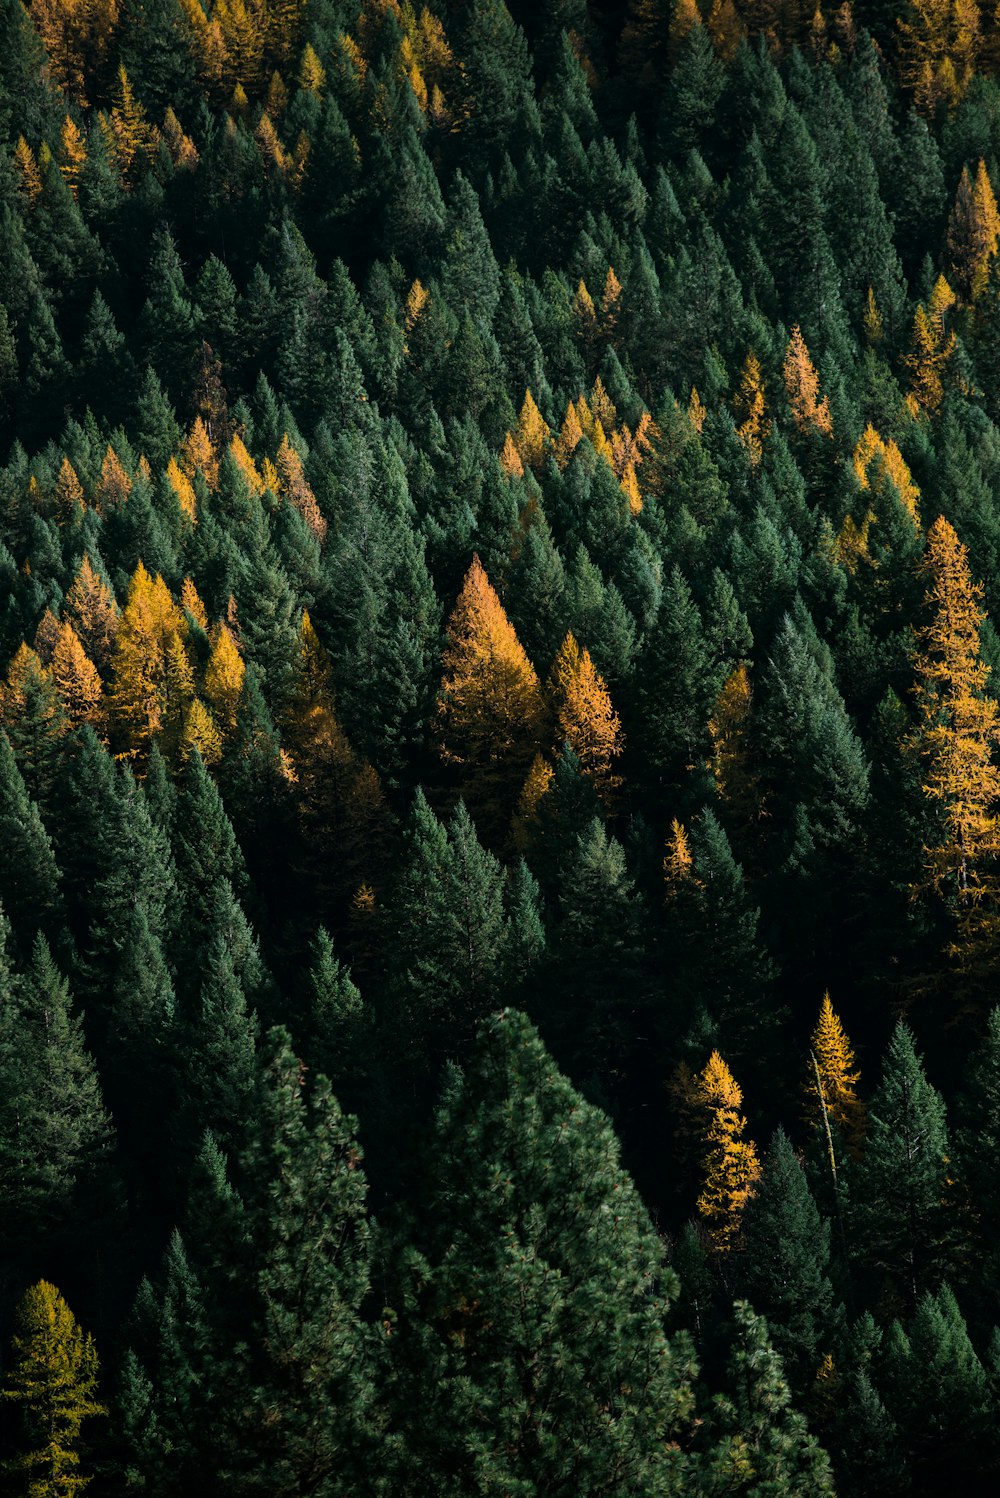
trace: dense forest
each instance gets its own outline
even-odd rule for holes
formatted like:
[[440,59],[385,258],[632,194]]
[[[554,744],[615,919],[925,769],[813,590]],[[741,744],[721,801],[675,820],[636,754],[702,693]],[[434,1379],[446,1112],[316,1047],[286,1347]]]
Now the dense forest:
[[862,1498],[986,1491],[1000,1463],[1000,632],[1000,51],[993,1],[628,0],[1,0],[0,62],[0,1462],[10,1495],[278,1498]]

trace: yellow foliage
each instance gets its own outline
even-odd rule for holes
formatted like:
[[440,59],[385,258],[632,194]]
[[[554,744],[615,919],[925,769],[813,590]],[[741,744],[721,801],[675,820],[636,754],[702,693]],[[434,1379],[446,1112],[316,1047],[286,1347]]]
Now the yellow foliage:
[[37,161],[26,139],[21,135],[16,143],[14,155],[20,178],[20,188],[29,206],[34,206],[41,194],[42,188],[42,181]]
[[508,478],[518,478],[523,477],[524,467],[512,432],[507,432],[499,460],[501,469]]
[[565,468],[583,437],[583,433],[576,407],[571,400],[567,405],[566,413],[560,431],[559,439],[556,444],[556,460],[559,468]]
[[701,1074],[695,1080],[695,1097],[704,1122],[702,1167],[703,1183],[696,1205],[716,1252],[724,1255],[739,1245],[742,1214],[760,1176],[760,1166],[754,1142],[743,1137],[747,1121],[742,1115],[742,1091],[718,1051],[714,1051]]
[[24,1415],[24,1428],[32,1433],[32,1449],[17,1458],[17,1465],[24,1475],[31,1498],[75,1498],[91,1480],[80,1472],[80,1454],[77,1448],[84,1421],[107,1412],[97,1399],[99,1365],[93,1339],[81,1329],[57,1287],[43,1280],[28,1288],[17,1307],[11,1359],[4,1380],[3,1399],[20,1407]]
[[225,735],[231,735],[235,729],[245,673],[245,666],[231,631],[223,621],[215,626],[211,635],[212,645],[204,676],[203,694],[212,710],[214,719]]
[[52,678],[71,723],[76,727],[85,721],[99,726],[102,716],[103,682],[95,666],[86,653],[78,635],[69,620],[61,622],[53,653],[51,667]]
[[188,631],[185,617],[172,598],[161,576],[152,579],[140,561],[131,580],[126,605],[119,624],[112,653],[111,684],[108,700],[110,721],[125,758],[136,758],[143,754],[154,736],[164,728],[169,713],[178,716],[193,693],[193,681],[183,642]]
[[747,452],[752,468],[759,466],[763,453],[763,443],[770,429],[770,423],[766,417],[766,405],[761,367],[756,355],[752,351],[747,354],[742,371],[736,401],[737,412],[743,419],[736,432]]
[[172,107],[168,107],[165,115],[162,134],[171,160],[176,169],[192,171],[198,164],[199,154],[193,140],[185,133]]
[[902,80],[913,92],[917,108],[931,115],[941,104],[953,110],[961,100],[972,78],[980,45],[979,14],[975,0],[910,0],[905,17],[896,21],[900,33],[899,64]]
[[30,0],[30,15],[48,53],[50,71],[58,85],[83,107],[87,107],[86,86],[87,75],[101,75],[119,17],[120,0]]
[[93,569],[89,556],[85,554],[66,598],[64,617],[74,625],[88,655],[102,671],[108,666],[117,632],[119,617],[118,605],[110,589]]
[[734,4],[732,0],[713,0],[707,23],[709,34],[716,52],[724,62],[729,63],[733,60],[745,35],[745,31]]
[[210,489],[214,490],[218,483],[218,457],[201,415],[198,415],[182,445],[181,454],[181,467],[189,479],[193,479],[196,472],[200,471]]
[[856,1091],[860,1076],[852,1047],[827,993],[822,1000],[818,1021],[812,1036],[811,1048],[815,1066],[810,1065],[806,1086],[808,1102],[807,1119],[812,1127],[821,1127],[823,1107],[831,1125],[837,1127],[852,1154],[858,1155],[866,1126],[865,1108]]
[[706,415],[706,410],[701,400],[696,387],[692,386],[688,408],[688,416],[695,433],[701,435]]
[[518,429],[514,439],[518,452],[525,467],[532,468],[540,467],[549,449],[551,437],[551,431],[538,409],[530,390],[526,391],[519,418]]
[[[863,491],[871,490],[874,477],[876,483],[873,492],[878,493],[879,480],[872,471],[873,460],[879,459],[875,473],[889,478],[915,528],[920,530],[920,518],[918,504],[920,491],[913,481],[908,467],[895,441],[884,442],[872,425],[868,424],[854,451],[853,463],[860,487]],[[866,542],[868,521],[863,526]]]
[[600,422],[605,432],[613,430],[617,422],[617,411],[604,385],[599,374],[595,380],[589,401],[589,409],[595,423]]
[[191,616],[202,630],[207,632],[208,624],[206,608],[191,577],[185,577],[182,584],[180,604],[182,608]]
[[109,443],[102,461],[101,473],[95,492],[95,507],[100,514],[105,514],[122,504],[127,500],[132,488],[132,480],[125,471],[113,447]]
[[602,294],[601,311],[601,327],[606,336],[611,338],[618,321],[622,291],[622,286],[613,268],[609,266]]
[[832,437],[832,422],[827,398],[818,399],[819,381],[799,326],[794,325],[785,356],[783,371],[787,395],[796,426],[801,431],[811,428],[825,437]]
[[168,463],[166,474],[168,482],[176,495],[182,511],[193,524],[197,518],[197,502],[195,490],[188,475],[179,467],[175,458],[171,457]]
[[759,803],[757,781],[750,766],[749,737],[751,722],[752,692],[748,668],[743,662],[735,667],[721,687],[708,725],[712,749],[711,767],[718,794],[736,819],[747,825],[755,819]]
[[82,518],[86,508],[82,487],[74,469],[67,457],[63,456],[54,491],[57,517],[60,525],[72,524],[77,522]]
[[443,656],[444,676],[437,710],[441,752],[444,760],[474,769],[484,795],[490,795],[495,785],[510,781],[519,788],[542,739],[545,713],[538,677],[476,555],[448,624],[448,642]]
[[50,671],[46,669],[35,650],[22,641],[9,664],[6,680],[0,686],[0,723],[9,728],[18,722],[26,712],[28,693],[32,688],[41,689],[38,694],[45,705],[44,715],[56,735],[65,730],[65,723],[59,724],[59,705],[55,695]]
[[222,736],[210,712],[200,698],[194,697],[182,709],[182,726],[177,748],[177,758],[180,764],[186,764],[196,747],[206,766],[212,766],[221,759],[223,746]]
[[943,516],[928,530],[925,563],[927,609],[934,613],[930,623],[918,633],[919,649],[914,661],[916,698],[919,716],[914,745],[925,766],[924,792],[936,808],[941,834],[937,843],[924,849],[927,877],[922,886],[940,891],[954,908],[958,935],[949,950],[966,968],[991,949],[996,936],[998,887],[994,864],[1000,849],[1000,772],[994,758],[1000,739],[997,702],[986,692],[989,669],[980,654],[980,631],[986,614],[980,605],[983,587],[971,578],[967,550]]
[[868,510],[859,526],[850,514],[846,516],[834,541],[833,554],[835,562],[854,575],[862,565],[875,565],[871,556],[869,544],[870,528],[876,518],[871,510]]
[[568,632],[556,656],[551,673],[549,687],[555,721],[555,746],[557,753],[567,741],[579,760],[581,771],[591,782],[603,803],[608,806],[621,783],[621,777],[613,774],[613,760],[622,753],[623,745],[620,720],[614,710],[604,681],[594,667],[588,649],[580,649],[573,635]]
[[523,854],[530,848],[537,830],[541,805],[554,777],[554,768],[540,753],[535,755],[520,794],[513,821],[512,828],[515,845]]
[[240,472],[251,494],[258,497],[264,493],[265,484],[252,458],[238,434],[234,434],[229,445],[229,453]]
[[306,43],[300,63],[298,78],[299,86],[307,91],[318,95],[322,94],[326,81],[325,71],[316,52],[310,43]]
[[873,288],[869,286],[867,294],[865,311],[863,317],[863,325],[866,340],[870,346],[877,347],[881,342],[884,336],[884,326],[883,319],[874,294]]
[[278,482],[278,493],[296,508],[316,538],[322,545],[327,533],[327,524],[319,509],[315,496],[306,479],[301,458],[291,443],[286,432],[283,436],[276,458],[276,471]]
[[967,168],[963,169],[949,223],[947,243],[956,283],[967,302],[974,302],[985,288],[988,279],[990,263],[996,253],[1000,234],[1000,215],[984,160],[979,160],[974,185]]
[[946,332],[944,318],[955,301],[955,296],[944,276],[939,276],[927,305],[918,304],[911,334],[911,348],[902,361],[910,373],[910,390],[906,398],[906,406],[914,417],[934,415],[941,403],[944,395],[944,373],[956,347],[956,337],[953,330]]
[[693,860],[689,836],[685,827],[678,819],[674,817],[666,842],[666,849],[663,862],[666,898],[671,901],[676,897],[680,889],[695,879]]

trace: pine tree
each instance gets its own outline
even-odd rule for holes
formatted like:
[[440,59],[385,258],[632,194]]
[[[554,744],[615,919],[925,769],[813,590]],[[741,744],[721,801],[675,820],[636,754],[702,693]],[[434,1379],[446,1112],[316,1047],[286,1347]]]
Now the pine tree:
[[7,1371],[1,1397],[18,1408],[22,1449],[5,1463],[13,1491],[22,1489],[35,1498],[69,1498],[83,1491],[92,1479],[81,1471],[81,1433],[84,1422],[107,1413],[97,1399],[99,1365],[93,1338],[80,1327],[68,1305],[54,1284],[41,1280],[27,1289],[17,1306],[11,1364]]
[[586,1104],[558,1072],[524,1015],[506,1009],[486,1024],[467,1072],[451,1074],[439,1107],[428,1152],[430,1211],[400,1256],[400,1312],[389,1346],[397,1368],[397,1417],[405,1423],[407,1466],[396,1491],[409,1495],[425,1489],[428,1472],[451,1474],[451,1490],[670,1493],[684,1491],[686,1462],[671,1440],[691,1414],[691,1354],[682,1332],[667,1340],[662,1318],[676,1284],[663,1264],[661,1246],[630,1180],[619,1168],[617,1144],[604,1116]]
[[975,302],[987,286],[991,260],[995,257],[1000,236],[1000,216],[984,161],[979,159],[974,185],[966,166],[963,170],[948,226],[948,246],[955,283],[965,302]]
[[875,1277],[885,1293],[914,1308],[921,1293],[939,1284],[953,1259],[956,1236],[953,1202],[950,1198],[950,1153],[944,1104],[938,1092],[928,1083],[910,1031],[901,1021],[894,1032],[886,1054],[882,1081],[871,1099],[864,1155],[851,1174],[852,1241],[860,1263]]
[[92,1226],[100,1216],[95,1202],[106,1198],[113,1133],[103,1105],[95,1063],[85,1048],[81,1017],[75,1013],[67,982],[56,967],[45,938],[37,936],[29,968],[4,997],[0,1028],[0,1172],[7,1209],[1,1231],[4,1259],[24,1270],[44,1253],[50,1258],[72,1243],[75,1256],[87,1235],[79,1217]]
[[740,1293],[769,1320],[773,1346],[781,1358],[791,1387],[799,1398],[812,1384],[824,1352],[828,1350],[834,1307],[833,1287],[828,1276],[830,1255],[830,1224],[823,1221],[810,1192],[804,1170],[783,1130],[779,1128],[772,1137],[754,1195],[749,1200],[743,1216],[744,1251],[734,1265]]
[[941,516],[929,530],[925,565],[928,624],[918,633],[919,649],[914,661],[919,722],[912,741],[925,766],[924,791],[934,807],[939,841],[925,849],[927,876],[923,886],[942,894],[952,912],[955,934],[948,949],[963,971],[975,973],[995,946],[998,896],[994,866],[1000,846],[1000,821],[996,812],[1000,793],[1000,772],[992,760],[1000,735],[997,703],[987,692],[989,669],[981,657],[980,634],[985,615],[980,605],[983,587],[971,578],[967,552],[949,523]]
[[707,1454],[704,1488],[707,1495],[739,1494],[824,1495],[831,1498],[835,1491],[828,1456],[811,1434],[802,1415],[793,1409],[780,1360],[769,1341],[768,1323],[744,1300],[734,1303],[733,1345],[727,1368],[727,1392],[716,1397],[706,1420],[706,1435],[713,1443]]

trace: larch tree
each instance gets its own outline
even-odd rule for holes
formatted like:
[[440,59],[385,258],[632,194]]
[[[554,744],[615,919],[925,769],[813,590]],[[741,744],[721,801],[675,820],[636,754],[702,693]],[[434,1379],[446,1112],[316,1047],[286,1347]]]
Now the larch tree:
[[985,163],[980,158],[973,182],[967,167],[963,168],[948,226],[947,244],[955,282],[965,302],[975,302],[987,285],[991,260],[996,255],[1000,232],[1000,214]]
[[104,672],[109,666],[119,618],[118,606],[113,593],[99,571],[94,568],[89,556],[85,554],[66,598],[65,618],[75,629],[88,655],[99,671]]
[[826,993],[823,998],[817,1023],[812,1035],[810,1065],[805,1089],[807,1098],[808,1121],[812,1127],[825,1128],[828,1123],[837,1128],[853,1155],[859,1152],[864,1136],[866,1124],[866,1109],[856,1090],[860,1075],[850,1041]]
[[939,276],[928,301],[919,303],[914,316],[909,350],[902,361],[909,372],[910,389],[906,397],[907,407],[915,417],[933,416],[941,406],[945,391],[945,375],[957,348],[955,330],[946,328],[945,317],[955,302],[955,293],[943,276]]
[[926,877],[922,886],[941,893],[953,913],[955,932],[949,951],[965,971],[976,968],[996,948],[999,887],[995,862],[1000,851],[1000,771],[994,757],[1000,738],[1000,708],[987,689],[990,669],[982,657],[981,634],[985,613],[981,606],[982,586],[972,578],[966,549],[945,517],[939,517],[928,532],[925,565],[928,624],[918,633],[914,688],[919,718],[911,743],[924,765],[924,791],[936,813],[937,841],[925,847]]
[[787,396],[796,428],[801,432],[811,430],[825,437],[832,437],[832,421],[827,396],[819,397],[819,380],[800,328],[796,324],[792,330],[783,365],[783,373]]
[[93,1338],[81,1328],[64,1298],[54,1285],[42,1279],[26,1290],[17,1307],[11,1359],[2,1390],[3,1399],[17,1408],[20,1417],[19,1450],[4,1464],[14,1490],[23,1485],[30,1498],[76,1498],[92,1479],[81,1471],[81,1433],[84,1422],[107,1413],[98,1398],[99,1365]]
[[58,637],[54,647],[51,665],[52,677],[71,723],[76,726],[83,722],[99,724],[102,714],[103,685],[97,669],[86,653],[77,633],[67,620],[60,624]]
[[605,683],[595,668],[587,648],[580,649],[573,635],[568,632],[557,654],[550,675],[550,691],[555,717],[555,748],[568,741],[577,756],[582,773],[591,781],[604,804],[608,805],[622,779],[613,772],[613,761],[621,754],[623,746],[620,720],[612,705]]
[[152,740],[166,726],[171,712],[179,715],[194,693],[185,644],[188,628],[182,612],[174,602],[161,576],[151,577],[140,560],[130,583],[128,597],[115,637],[108,704],[112,729],[126,757],[140,758]]
[[760,464],[763,454],[763,443],[770,429],[770,423],[766,414],[767,409],[761,365],[756,353],[749,351],[743,365],[736,397],[737,414],[741,419],[737,432],[752,467],[756,469]]
[[438,705],[438,728],[442,758],[460,767],[461,783],[471,810],[484,813],[491,820],[491,831],[498,818],[505,823],[543,737],[545,714],[539,679],[476,555],[448,625],[448,642],[444,654],[445,672]]
[[743,1212],[760,1176],[760,1166],[754,1142],[745,1138],[746,1120],[741,1111],[743,1102],[742,1090],[718,1051],[713,1051],[702,1072],[695,1078],[690,1100],[701,1119],[703,1148],[702,1159],[703,1182],[697,1202],[697,1210],[716,1252],[725,1256],[739,1245]]

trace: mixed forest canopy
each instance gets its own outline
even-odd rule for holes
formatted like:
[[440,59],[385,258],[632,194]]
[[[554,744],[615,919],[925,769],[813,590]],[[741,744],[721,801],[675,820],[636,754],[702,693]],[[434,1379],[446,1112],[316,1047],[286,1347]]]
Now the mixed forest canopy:
[[988,1490],[997,1473],[1000,1348],[1000,555],[1000,13],[990,1],[561,0],[2,0],[0,30],[0,1458],[12,1496],[314,1498],[887,1498]]

